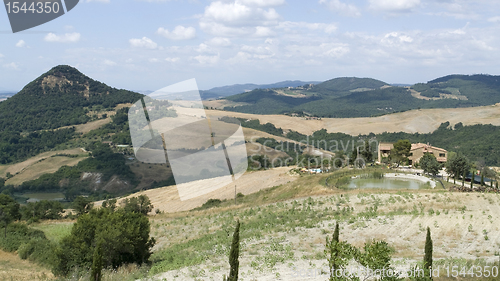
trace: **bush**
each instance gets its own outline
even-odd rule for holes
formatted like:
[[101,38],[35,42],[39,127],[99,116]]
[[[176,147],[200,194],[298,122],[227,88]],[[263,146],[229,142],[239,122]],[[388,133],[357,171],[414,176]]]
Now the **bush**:
[[18,249],[18,254],[21,259],[27,259],[34,262],[51,267],[56,259],[55,252],[56,245],[52,242],[47,239],[36,238],[30,240],[26,243],[21,244],[21,245]]
[[124,264],[136,263],[139,264],[147,263],[151,254],[151,249],[155,242],[154,238],[149,238],[150,224],[146,216],[139,212],[129,211],[122,208],[115,211],[113,207],[106,207],[98,210],[94,209],[88,213],[81,215],[73,226],[71,234],[63,239],[57,249],[55,265],[52,272],[56,275],[66,276],[76,268],[90,269],[94,259],[96,247],[103,249],[102,254],[98,255],[102,262],[103,268],[111,268],[115,269]]
[[25,225],[17,223],[12,223],[7,228],[7,233],[6,237],[0,234],[0,246],[4,251],[11,252],[17,251],[20,246],[24,243],[28,243],[30,239],[47,239],[43,231],[32,229]]

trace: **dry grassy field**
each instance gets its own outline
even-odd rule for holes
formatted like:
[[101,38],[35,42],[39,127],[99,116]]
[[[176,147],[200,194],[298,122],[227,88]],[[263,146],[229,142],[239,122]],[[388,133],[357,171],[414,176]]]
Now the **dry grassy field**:
[[[40,162],[50,159],[53,155],[60,154],[68,154],[72,155],[79,154],[86,154],[81,148],[75,148],[77,149],[72,149],[57,151],[53,151],[42,153],[25,161],[18,163],[10,165],[0,165],[0,177],[4,177],[8,173],[14,175],[18,173],[23,173],[24,171]],[[81,160],[84,158],[70,158],[73,159],[77,159]],[[47,167],[50,169],[53,167]],[[63,158],[68,158],[66,157],[60,157]],[[54,158],[59,158],[58,156]],[[45,169],[46,167],[42,168]]]
[[[500,230],[499,226],[500,198],[499,194],[463,193],[448,192],[442,189],[431,190],[340,190],[327,188],[320,184],[325,175],[313,176],[300,176],[296,181],[243,198],[237,207],[228,205],[218,208],[195,212],[159,215],[152,218],[153,233],[158,242],[156,249],[159,253],[172,245],[198,239],[207,233],[214,233],[222,228],[231,231],[232,222],[238,217],[241,222],[243,239],[240,252],[240,280],[304,280],[328,280],[325,270],[329,267],[324,254],[326,236],[331,235],[336,221],[340,221],[340,239],[360,248],[371,239],[387,241],[395,250],[392,263],[397,270],[406,271],[424,256],[425,228],[430,227],[434,243],[434,261],[441,266],[466,266],[466,260],[484,264],[498,262],[500,250]],[[229,237],[226,245],[220,245],[210,251],[218,251],[220,246],[221,253],[200,264],[167,271],[157,275],[158,280],[220,280],[229,270],[226,254],[230,243]],[[294,194],[295,199],[287,199],[277,203],[268,203],[290,194]],[[343,214],[339,220],[330,217],[335,210]],[[189,245],[195,249],[204,247],[194,242]],[[472,278],[434,280],[481,280]],[[306,276],[308,272],[315,272],[317,276]],[[309,218],[302,222],[301,217]],[[296,273],[302,270],[303,276]],[[374,205],[378,210],[372,212]]]
[[26,181],[33,180],[38,178],[42,175],[48,173],[53,173],[57,171],[60,167],[65,166],[74,166],[76,165],[87,157],[78,157],[74,158],[62,156],[52,157],[46,158],[29,166],[25,168],[13,177],[5,182],[9,185],[19,185]]
[[[168,213],[186,211],[200,206],[209,199],[230,199],[234,198],[234,190],[236,184],[236,191],[245,195],[257,192],[257,191],[290,182],[298,178],[289,174],[289,168],[284,167],[270,170],[254,172],[248,172],[238,179],[232,184],[227,185],[217,190],[189,200],[181,201],[176,186],[170,186],[143,191],[126,197],[136,197],[143,194],[149,197],[155,209]],[[204,186],[209,185],[207,181],[193,182],[194,189],[202,190]],[[99,206],[103,203],[101,200],[94,205]]]
[[49,270],[29,262],[25,260],[20,259],[16,253],[11,253],[0,251],[0,280],[30,281],[54,280],[53,274]]
[[259,119],[262,125],[269,122],[276,126],[286,130],[293,130],[305,134],[311,134],[315,131],[325,128],[329,132],[342,132],[348,134],[354,135],[374,133],[391,132],[428,133],[437,129],[441,123],[448,121],[453,125],[461,121],[464,125],[487,124],[500,125],[500,105],[466,108],[440,109],[428,109],[414,110],[376,117],[358,118],[323,118],[320,120],[306,120],[300,117],[293,117],[282,115],[258,115],[216,110],[207,110],[207,115],[214,117],[219,117],[226,116],[251,119]]

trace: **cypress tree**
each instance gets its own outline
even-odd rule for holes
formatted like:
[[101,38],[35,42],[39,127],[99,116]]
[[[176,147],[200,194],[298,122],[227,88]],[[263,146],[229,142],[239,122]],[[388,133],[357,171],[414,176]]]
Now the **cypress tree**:
[[230,272],[227,281],[236,281],[238,280],[239,260],[238,261],[239,255],[239,232],[240,224],[239,220],[237,220],[230,251],[229,261],[230,265]]
[[432,265],[433,261],[432,262],[433,243],[431,237],[430,227],[427,227],[427,233],[425,245],[424,265],[424,271],[429,273],[428,274],[429,277],[431,281],[432,279],[431,273],[432,269]]
[[339,225],[337,221],[336,225],[332,239],[332,240],[337,242],[338,244],[339,240]]
[[102,275],[102,270],[103,264],[102,257],[102,253],[100,244],[95,247],[93,255],[93,259],[91,269],[91,276],[90,280],[93,281],[101,281]]
[[337,221],[334,233],[331,240],[330,241],[327,235],[326,240],[326,246],[327,250],[325,250],[329,264],[330,276],[329,281],[333,281],[337,279],[335,275],[336,270],[340,268],[338,262],[339,255],[341,255],[340,251],[339,242],[339,225]]
[[481,186],[484,186],[484,175],[485,174],[481,173]]
[[474,178],[474,174],[471,174],[471,186],[470,184],[471,189],[473,189],[473,185],[475,177]]

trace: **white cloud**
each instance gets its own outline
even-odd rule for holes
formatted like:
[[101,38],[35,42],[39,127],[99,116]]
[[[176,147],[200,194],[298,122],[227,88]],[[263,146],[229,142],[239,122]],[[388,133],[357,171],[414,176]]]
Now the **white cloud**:
[[264,1],[237,1],[215,1],[205,8],[205,12],[200,19],[200,28],[206,32],[219,37],[246,36],[270,36],[274,33],[270,30],[279,23],[280,15],[272,8],[263,8],[265,7],[281,3],[281,1],[271,1],[269,5],[264,5]]
[[174,30],[170,31],[161,27],[157,30],[157,33],[169,39],[174,40],[185,40],[192,39],[196,37],[196,32],[195,28],[191,27],[186,27],[179,25],[174,28]]
[[117,63],[108,59],[105,59],[103,62],[104,65],[109,66],[115,66],[116,64]]
[[300,28],[305,28],[314,31],[320,30],[324,32],[329,34],[334,33],[337,29],[338,28],[336,24],[315,23],[301,22],[283,21],[285,22],[280,22],[279,26],[277,26],[287,32],[293,32]]
[[3,58],[4,56],[4,55],[0,53],[0,58]]
[[370,6],[370,8],[377,10],[385,11],[388,12],[407,12],[419,6],[420,4],[420,0],[369,0]]
[[259,26],[258,25],[255,29],[255,31],[254,36],[261,37],[267,37],[274,36],[275,34],[269,27]]
[[26,42],[24,40],[20,40],[16,43],[16,47],[22,48],[26,46]]
[[213,65],[218,63],[220,59],[220,54],[213,56],[199,55],[191,58],[199,62],[199,64],[206,65]]
[[356,17],[362,16],[359,10],[355,5],[349,4],[344,3],[339,0],[329,0],[331,1],[325,0],[320,0],[319,3],[327,5],[328,8],[333,11],[339,14],[344,15]]
[[211,47],[210,47],[206,44],[205,43],[201,43],[195,50],[200,53],[214,53],[214,52]]
[[3,67],[5,68],[13,70],[19,70],[20,68],[19,69],[19,64],[18,64],[14,62],[10,62],[12,63],[4,64]]
[[487,20],[490,22],[496,23],[500,22],[500,16],[494,16],[496,17],[492,17]]
[[216,22],[223,22],[227,24],[236,25],[253,23],[265,21],[274,21],[280,18],[279,17],[278,13],[272,8],[267,9],[267,10],[244,5],[244,4],[238,1],[230,3],[224,3],[220,1],[215,1],[210,4],[210,6],[206,7],[204,15],[204,19],[210,19]]
[[206,43],[213,46],[226,47],[231,45],[231,40],[227,38],[223,37],[215,37],[211,39]]
[[285,2],[285,0],[240,0],[239,2],[245,5],[250,6],[267,7],[272,6],[276,6],[283,5]]
[[75,32],[73,33],[67,33],[63,35],[57,35],[53,33],[50,33],[45,36],[44,39],[47,42],[69,43],[74,43],[79,41],[81,36],[80,33]]
[[142,48],[151,49],[155,49],[158,47],[157,43],[146,37],[141,38],[143,39],[130,39],[129,42],[132,47]]
[[174,63],[180,60],[180,58],[176,57],[169,57],[165,58],[165,61],[169,62]]
[[325,48],[326,50],[323,54],[328,57],[331,57],[337,59],[342,57],[351,51],[349,47],[344,45],[338,46],[332,46],[329,44],[323,44],[319,47]]

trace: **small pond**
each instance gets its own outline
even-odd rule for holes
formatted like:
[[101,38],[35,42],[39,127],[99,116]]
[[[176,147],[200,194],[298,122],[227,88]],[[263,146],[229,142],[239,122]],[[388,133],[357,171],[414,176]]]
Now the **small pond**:
[[16,194],[17,196],[25,198],[30,202],[37,202],[43,200],[49,200],[60,201],[64,200],[65,197],[63,193],[57,192],[49,192],[45,193],[41,192],[42,193],[34,193]]
[[405,180],[388,178],[376,179],[370,179],[356,178],[351,180],[347,187],[347,188],[356,189],[354,188],[371,189],[421,189],[428,188],[431,186],[421,181],[413,180]]

